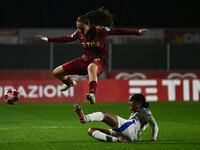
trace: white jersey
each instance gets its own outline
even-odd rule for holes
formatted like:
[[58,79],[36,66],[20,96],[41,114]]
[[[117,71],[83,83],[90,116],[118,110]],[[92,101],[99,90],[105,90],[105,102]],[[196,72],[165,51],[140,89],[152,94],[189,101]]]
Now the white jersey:
[[148,120],[153,119],[153,116],[150,110],[146,108],[142,108],[138,110],[130,115],[129,119],[135,119],[139,121],[141,125],[141,127],[142,129],[144,125],[147,124]]
[[152,139],[156,140],[157,135],[158,131],[158,127],[156,122],[150,110],[146,108],[142,108],[133,113],[131,115],[129,118],[129,120],[132,119],[130,120],[134,119],[140,122],[140,130],[138,134],[138,137],[148,126],[149,125],[150,125],[152,129]]
[[110,131],[111,135],[116,136],[116,137],[121,135],[122,136],[126,137],[128,140],[129,141],[140,141],[140,134],[150,125],[152,129],[152,139],[155,140],[156,140],[157,135],[158,131],[158,127],[156,122],[150,110],[146,108],[141,108],[134,113],[133,112],[129,118],[130,119],[125,119],[118,116],[117,115],[118,120],[118,124],[117,127],[116,127],[111,130]]

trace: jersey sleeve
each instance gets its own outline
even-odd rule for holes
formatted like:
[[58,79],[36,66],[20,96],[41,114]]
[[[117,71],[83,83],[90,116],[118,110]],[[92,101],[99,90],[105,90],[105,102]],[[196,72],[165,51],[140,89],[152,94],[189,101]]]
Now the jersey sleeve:
[[79,37],[79,33],[80,32],[76,31],[72,34],[67,36],[53,37],[49,37],[48,40],[50,42],[60,42],[64,43],[73,41],[78,39]]
[[149,118],[148,122],[152,129],[152,138],[150,139],[155,140],[156,140],[158,132],[158,126],[154,118],[152,117],[154,116],[150,117],[150,120]]
[[137,30],[133,30],[122,28],[114,28],[104,27],[103,31],[102,29],[102,33],[104,36],[117,35],[139,35],[139,31]]
[[140,135],[149,125],[150,124],[146,124],[143,126],[144,127],[140,129],[139,134]]

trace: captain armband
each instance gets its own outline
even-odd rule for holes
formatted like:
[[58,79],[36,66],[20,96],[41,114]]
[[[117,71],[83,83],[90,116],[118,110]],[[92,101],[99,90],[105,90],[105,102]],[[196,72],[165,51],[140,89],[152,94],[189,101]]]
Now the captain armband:
[[151,122],[155,122],[155,119],[153,118],[151,118],[146,122],[150,123]]

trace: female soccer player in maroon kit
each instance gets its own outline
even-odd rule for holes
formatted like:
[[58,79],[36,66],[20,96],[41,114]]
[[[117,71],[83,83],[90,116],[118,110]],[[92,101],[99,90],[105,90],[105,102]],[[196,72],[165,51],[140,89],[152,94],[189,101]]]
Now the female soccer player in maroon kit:
[[80,57],[73,60],[62,65],[57,67],[53,72],[54,76],[61,80],[64,84],[60,88],[61,91],[64,91],[71,87],[73,87],[77,85],[76,81],[72,81],[68,75],[89,75],[89,92],[86,96],[86,99],[90,101],[91,105],[95,103],[95,95],[97,84],[97,80],[98,80],[97,76],[103,73],[106,69],[108,64],[107,53],[107,49],[106,36],[113,35],[142,35],[149,31],[147,30],[149,29],[132,30],[120,28],[112,28],[113,24],[113,15],[107,10],[102,8],[95,10],[91,11],[79,17],[76,22],[77,30],[73,34],[66,36],[56,37],[52,38],[39,35],[36,36],[44,41],[53,42],[70,42],[79,39],[82,45],[83,49],[83,55]]

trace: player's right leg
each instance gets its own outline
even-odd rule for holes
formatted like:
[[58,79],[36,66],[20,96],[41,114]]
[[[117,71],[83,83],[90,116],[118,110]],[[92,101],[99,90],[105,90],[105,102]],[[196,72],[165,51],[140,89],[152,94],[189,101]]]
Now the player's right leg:
[[55,77],[59,79],[64,83],[63,85],[59,87],[60,91],[65,91],[69,88],[71,87],[75,87],[77,85],[76,81],[70,79],[70,78],[67,74],[65,70],[64,70],[62,66],[57,67],[56,69],[54,69],[53,73]]
[[86,98],[91,104],[95,104],[95,96],[97,84],[97,80],[98,66],[96,64],[92,63],[88,65],[88,69],[89,83],[89,93],[86,94]]
[[106,63],[102,60],[101,62],[100,58],[97,58],[93,61],[95,62],[90,63],[88,66],[87,71],[88,69],[89,83],[89,93],[86,94],[86,98],[89,102],[90,101],[91,104],[95,104],[95,95],[97,86],[97,82],[98,80],[97,75],[99,75],[105,71],[106,67],[104,64]]
[[[78,104],[74,104],[74,110],[78,115],[81,123],[85,123],[95,121],[101,121],[105,123],[111,127],[113,128],[117,126],[118,120],[117,116],[114,114],[112,114],[108,112],[96,112],[86,115],[84,115],[83,111],[79,105]],[[83,120],[85,121],[82,121]]]

